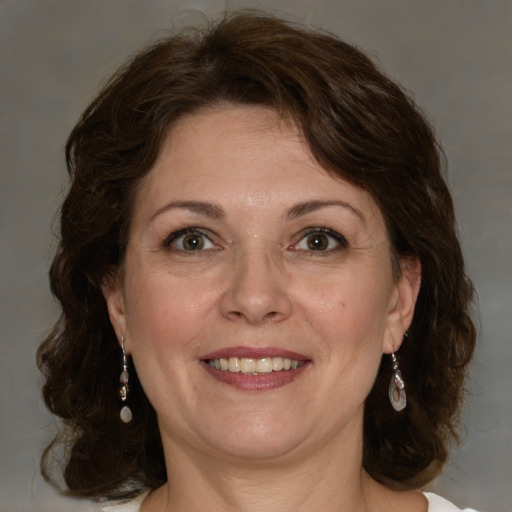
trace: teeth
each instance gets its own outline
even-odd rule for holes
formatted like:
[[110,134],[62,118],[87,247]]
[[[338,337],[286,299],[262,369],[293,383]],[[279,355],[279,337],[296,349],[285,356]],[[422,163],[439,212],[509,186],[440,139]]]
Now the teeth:
[[247,358],[241,358],[240,361],[241,372],[244,373],[254,373],[256,372],[256,368],[257,362],[255,359]]
[[296,369],[301,366],[304,362],[287,358],[277,357],[267,357],[258,359],[231,357],[229,359],[225,358],[216,359],[208,361],[209,366],[223,371],[238,372],[256,375],[280,371],[285,370]]
[[266,358],[258,359],[256,363],[256,372],[261,373],[268,373],[272,372],[272,358],[267,357],[269,358]]
[[272,358],[272,370],[275,371],[279,371],[283,370],[284,366],[284,363],[283,358],[279,357],[274,357],[276,358]]
[[240,372],[241,370],[240,366],[240,362],[239,358],[235,357],[231,357],[230,359],[229,357],[229,371],[234,372]]

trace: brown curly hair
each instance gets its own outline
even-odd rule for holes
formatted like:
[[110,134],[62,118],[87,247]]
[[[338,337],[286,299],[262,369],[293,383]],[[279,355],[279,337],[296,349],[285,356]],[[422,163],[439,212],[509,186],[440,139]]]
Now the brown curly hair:
[[[413,101],[360,51],[329,34],[294,25],[261,13],[245,12],[233,14],[203,30],[188,29],[151,45],[115,74],[83,114],[67,141],[66,155],[71,184],[60,213],[61,228],[60,243],[50,271],[51,290],[62,306],[62,315],[38,350],[38,362],[46,378],[43,393],[48,409],[63,420],[61,432],[42,457],[43,475],[54,483],[53,462],[63,465],[67,493],[75,496],[119,498],[162,485],[167,480],[161,441],[154,411],[132,371],[131,407],[137,412],[129,426],[120,422],[117,392],[120,367],[119,345],[109,320],[101,285],[122,267],[131,215],[139,184],[151,170],[169,128],[185,115],[220,102],[267,106],[295,122],[316,160],[328,171],[368,191],[380,207],[387,226],[395,262],[410,256],[419,258],[422,268],[422,283],[409,336],[400,353],[401,370],[407,385],[408,406],[402,413],[393,412],[386,395],[392,367],[384,355],[374,387],[365,404],[363,466],[372,477],[393,487],[410,488],[421,486],[437,475],[446,460],[449,441],[456,437],[466,371],[474,349],[475,329],[470,315],[473,296],[456,233],[453,203],[441,172],[443,157],[429,124]],[[64,446],[65,462],[55,455]]]

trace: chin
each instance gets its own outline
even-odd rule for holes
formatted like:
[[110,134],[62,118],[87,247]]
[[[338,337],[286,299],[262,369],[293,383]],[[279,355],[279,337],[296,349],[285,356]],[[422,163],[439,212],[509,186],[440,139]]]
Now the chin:
[[209,429],[207,444],[230,457],[255,461],[259,461],[284,457],[294,451],[301,443],[302,435],[296,424],[292,427],[280,421],[256,414],[251,414],[244,419],[230,424],[229,428],[219,426],[216,430]]

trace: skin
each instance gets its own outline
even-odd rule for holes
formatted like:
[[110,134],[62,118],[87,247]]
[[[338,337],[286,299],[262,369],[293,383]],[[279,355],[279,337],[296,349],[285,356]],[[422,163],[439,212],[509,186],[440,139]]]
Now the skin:
[[[387,489],[371,479],[361,467],[364,401],[373,384],[382,355],[396,351],[411,321],[420,280],[418,262],[403,262],[401,278],[393,277],[389,244],[382,215],[368,193],[326,173],[312,157],[294,126],[261,107],[224,105],[187,116],[174,125],[152,170],[142,184],[136,200],[123,272],[104,288],[112,324],[133,360],[146,394],[157,411],[170,483],[151,493],[142,506],[141,511],[184,511],[207,510],[237,511],[286,510],[358,511],[427,510],[426,499],[418,492],[398,492]],[[294,381],[268,389],[243,390],[214,378],[202,361],[206,354],[233,347],[295,351],[308,361]]]

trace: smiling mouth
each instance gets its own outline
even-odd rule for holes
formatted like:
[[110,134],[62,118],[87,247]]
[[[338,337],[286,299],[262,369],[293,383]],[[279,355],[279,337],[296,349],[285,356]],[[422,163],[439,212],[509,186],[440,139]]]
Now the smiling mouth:
[[212,368],[225,372],[240,373],[250,375],[263,375],[275,372],[284,372],[297,369],[306,363],[302,360],[296,360],[288,358],[278,357],[249,358],[241,357],[231,357],[227,358],[207,359],[205,362]]

